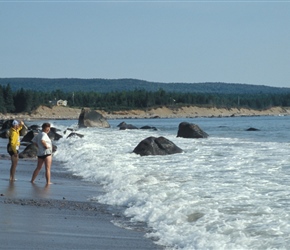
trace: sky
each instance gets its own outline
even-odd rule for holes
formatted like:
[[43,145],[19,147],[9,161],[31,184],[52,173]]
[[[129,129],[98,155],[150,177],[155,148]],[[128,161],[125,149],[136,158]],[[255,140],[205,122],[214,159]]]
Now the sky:
[[131,78],[155,82],[176,83],[224,82],[229,83],[240,83],[281,87],[290,87],[290,1],[248,1],[244,0],[224,1],[162,1],[138,0],[126,1],[117,0],[113,1],[84,1],[34,0],[28,1],[0,0],[0,78],[9,77],[74,78],[103,78],[108,79]]

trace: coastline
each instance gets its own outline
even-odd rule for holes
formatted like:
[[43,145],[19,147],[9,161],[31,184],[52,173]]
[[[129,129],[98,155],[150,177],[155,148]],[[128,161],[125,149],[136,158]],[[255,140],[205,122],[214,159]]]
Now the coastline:
[[[51,185],[49,189],[45,189],[45,183],[43,174],[44,168],[35,185],[31,185],[29,181],[33,170],[36,164],[34,160],[20,160],[18,166],[16,175],[17,181],[12,185],[8,182],[9,160],[8,155],[3,159],[0,154],[1,167],[0,170],[0,193],[6,195],[0,198],[0,209],[2,216],[0,230],[0,238],[4,249],[46,249],[45,247],[61,249],[162,249],[160,246],[156,245],[151,241],[144,238],[145,230],[139,234],[135,234],[137,230],[129,231],[116,227],[112,222],[118,214],[113,215],[111,207],[94,202],[90,202],[89,196],[93,193],[99,191],[97,186],[92,186],[88,183],[85,183],[64,170],[60,173],[52,172],[52,180],[55,184]],[[52,171],[58,168],[61,163],[53,162],[53,166]],[[272,112],[271,115],[281,115],[278,108]],[[4,148],[2,145],[2,150],[4,153]]]
[[[131,225],[128,218],[124,217],[118,209],[119,208],[99,203],[90,199],[96,197],[102,190],[101,186],[95,183],[86,182],[63,169],[61,162],[53,161],[51,172],[53,185],[45,186],[44,166],[34,184],[30,183],[31,176],[36,166],[36,159],[19,159],[16,171],[16,182],[9,182],[10,158],[6,151],[6,144],[7,140],[3,139],[0,145],[0,210],[1,214],[0,223],[0,236],[1,246],[5,249],[103,249],[115,250],[122,249],[163,249],[163,247],[155,244],[153,239],[145,238],[145,234],[151,230],[144,225],[137,228]],[[25,121],[51,119],[78,119],[80,110],[64,107],[41,107],[33,115],[23,114],[11,114],[1,115],[0,119],[17,119]]]
[[[184,118],[213,117],[228,117],[251,116],[283,116],[290,115],[290,107],[274,107],[263,110],[257,110],[242,108],[230,108],[200,107],[187,105],[189,106],[175,107],[170,107],[162,106],[145,110],[136,109],[134,110],[118,111],[106,112],[103,110],[95,110],[100,113],[107,119],[136,119],[141,118],[145,119],[166,118]],[[42,105],[38,109],[30,113],[8,114],[0,114],[0,119],[6,120],[9,119],[34,120],[58,119],[65,120],[70,120],[78,119],[82,109],[60,106],[47,107]]]
[[146,232],[140,228],[139,230],[133,229],[129,230],[114,225],[112,221],[120,219],[120,215],[116,214],[109,206],[90,201],[90,197],[95,196],[97,192],[101,192],[100,187],[91,183],[84,182],[79,178],[72,175],[60,169],[60,163],[53,161],[52,176],[53,185],[45,186],[44,168],[34,184],[30,183],[30,178],[36,163],[35,160],[19,160],[16,175],[17,182],[8,182],[10,162],[7,156],[1,155],[0,182],[0,209],[1,213],[0,224],[0,239],[2,248],[9,249],[125,249],[163,249],[151,240],[144,237]]

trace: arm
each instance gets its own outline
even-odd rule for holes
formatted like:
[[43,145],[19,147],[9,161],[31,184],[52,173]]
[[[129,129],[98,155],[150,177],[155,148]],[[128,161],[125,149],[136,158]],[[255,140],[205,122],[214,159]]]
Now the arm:
[[22,121],[20,121],[18,129],[18,131],[21,131],[24,126],[24,122]]
[[51,141],[47,134],[48,133],[42,132],[42,136],[41,141],[42,146],[46,149],[50,149],[52,148]]
[[46,142],[45,140],[41,140],[41,142],[44,148],[47,149],[49,148],[49,146]]

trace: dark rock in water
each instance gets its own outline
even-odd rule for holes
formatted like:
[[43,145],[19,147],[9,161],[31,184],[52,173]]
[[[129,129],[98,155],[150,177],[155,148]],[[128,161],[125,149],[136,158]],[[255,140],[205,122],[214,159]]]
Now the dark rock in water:
[[118,126],[120,130],[133,129],[139,129],[137,127],[131,124],[128,124],[124,122],[123,122],[118,125]]
[[48,136],[52,141],[56,141],[63,137],[63,136],[57,133],[58,130],[59,132],[59,130],[53,127],[51,127],[50,130],[49,134],[48,132]]
[[77,132],[71,132],[67,137],[67,138],[72,137],[76,137],[83,138],[84,136],[84,135],[76,133]]
[[179,124],[179,127],[177,137],[190,138],[207,138],[208,136],[208,134],[201,129],[198,125],[186,122],[183,122]]
[[118,124],[117,127],[120,127],[126,124],[126,122],[122,122]]
[[259,131],[261,130],[251,127],[247,129],[245,130],[247,131]]
[[67,128],[64,132],[65,135],[67,132],[67,131],[71,131],[71,132],[75,130],[71,128]]
[[2,130],[10,129],[12,125],[13,119],[8,120],[4,121],[4,122],[1,129]]
[[172,154],[181,153],[184,151],[183,150],[174,144],[174,143],[163,137],[157,137],[159,138],[153,137],[148,137],[140,142],[135,148],[133,152],[142,156],[153,155],[165,155]]
[[37,150],[38,150],[37,146],[33,143],[29,144],[20,154],[19,152],[19,158],[33,158],[37,157]]
[[9,135],[9,129],[4,129],[6,130],[1,130],[0,133],[0,138],[4,138],[4,139],[9,137],[8,133]]
[[133,129],[139,129],[137,127],[131,124],[128,124],[125,126],[120,127],[120,130]]
[[25,147],[31,144],[33,142],[21,142],[20,144],[21,146],[25,146]]
[[3,123],[4,125],[5,120],[4,119],[0,119],[0,125],[2,128]]
[[[42,131],[40,130],[31,130],[22,138],[21,142],[31,142],[34,137],[35,136]],[[48,132],[48,136],[52,141],[56,141],[63,137],[63,136],[57,133],[56,131],[60,131],[59,130],[53,127],[51,127],[50,130],[49,134]]]
[[31,130],[32,131],[30,131],[22,138],[21,142],[31,142],[34,137],[37,133],[33,133],[35,132]]
[[[26,147],[20,154],[19,152],[19,158],[33,158],[37,157],[37,155],[38,147],[33,143],[32,143],[27,146]],[[53,153],[56,152],[57,148],[57,146],[53,145],[52,144],[52,149]]]
[[156,130],[158,129],[156,127],[152,127],[147,125],[145,126],[143,126],[139,129],[148,129],[151,130],[149,129]]
[[30,130],[40,131],[41,130],[41,126],[37,125],[32,125],[27,128]]
[[106,119],[103,116],[103,115],[93,110],[87,108],[83,108],[81,111],[81,113],[79,116],[78,122],[78,126],[81,128],[92,127],[98,127],[109,128],[110,126]]

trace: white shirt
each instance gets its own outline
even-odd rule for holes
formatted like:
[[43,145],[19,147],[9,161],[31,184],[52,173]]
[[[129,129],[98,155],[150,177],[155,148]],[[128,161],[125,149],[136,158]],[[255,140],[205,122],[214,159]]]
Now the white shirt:
[[[36,143],[38,145],[38,149],[37,156],[42,156],[50,154],[52,154],[52,143],[50,139],[47,134],[48,133],[42,132],[41,132],[32,139],[32,142]],[[43,140],[45,141],[48,148],[47,149],[43,146],[42,141]]]

